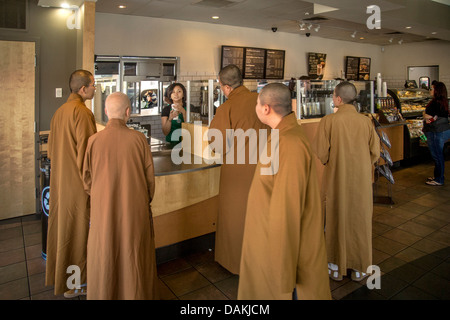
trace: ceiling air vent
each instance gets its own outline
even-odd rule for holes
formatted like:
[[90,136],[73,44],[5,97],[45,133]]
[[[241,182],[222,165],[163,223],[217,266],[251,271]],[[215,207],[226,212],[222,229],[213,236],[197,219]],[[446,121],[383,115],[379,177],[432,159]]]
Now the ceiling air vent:
[[21,30],[26,30],[27,18],[27,0],[4,0],[0,2],[0,28],[12,29]]
[[302,19],[302,21],[313,22],[317,22],[328,21],[329,19],[324,17],[318,16],[317,17],[313,17],[304,19]]
[[210,7],[215,7],[217,8],[229,6],[236,4],[235,2],[226,0],[203,0],[196,3],[194,4],[196,5]]

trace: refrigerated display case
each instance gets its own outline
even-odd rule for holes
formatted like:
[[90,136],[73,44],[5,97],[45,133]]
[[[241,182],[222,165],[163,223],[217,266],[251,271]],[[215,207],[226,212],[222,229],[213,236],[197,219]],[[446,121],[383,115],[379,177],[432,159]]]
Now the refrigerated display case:
[[104,104],[107,96],[112,93],[119,91],[125,93],[130,98],[131,110],[131,115],[146,116],[159,115],[162,110],[164,102],[163,98],[164,90],[173,82],[177,79],[179,67],[179,57],[145,57],[123,56],[109,56],[97,55],[95,58],[95,69],[94,76],[97,86],[96,94],[94,100],[93,109],[96,121],[102,124],[106,124],[107,120],[104,110]]
[[422,148],[427,147],[426,142],[420,138],[424,136],[422,131],[423,127],[423,113],[431,99],[432,98],[429,91],[425,89],[405,88],[406,89],[391,90],[391,94],[400,107],[400,111],[407,124],[404,128],[404,157],[405,159],[417,157],[425,152]]

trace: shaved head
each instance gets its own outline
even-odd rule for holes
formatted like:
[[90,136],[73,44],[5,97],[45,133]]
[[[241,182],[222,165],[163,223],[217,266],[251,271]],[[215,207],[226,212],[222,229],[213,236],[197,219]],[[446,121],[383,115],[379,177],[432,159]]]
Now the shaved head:
[[268,104],[278,115],[284,116],[292,111],[291,94],[290,90],[286,85],[279,83],[273,83],[265,86],[261,91],[259,95],[259,98],[262,105]]
[[130,109],[130,101],[127,95],[123,93],[119,92],[114,92],[107,97],[105,103],[105,109],[108,119],[121,119],[126,121],[127,117],[127,109]]
[[346,104],[351,104],[355,101],[357,96],[357,92],[356,88],[352,83],[348,82],[345,81],[338,84],[335,88],[335,96],[336,96],[341,98],[343,103]]

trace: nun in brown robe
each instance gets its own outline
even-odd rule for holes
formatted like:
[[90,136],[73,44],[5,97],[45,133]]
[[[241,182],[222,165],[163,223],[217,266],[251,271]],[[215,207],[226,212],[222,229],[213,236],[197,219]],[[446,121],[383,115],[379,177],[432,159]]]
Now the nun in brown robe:
[[[227,137],[226,129],[241,129],[245,132],[250,129],[254,129],[257,138],[259,129],[271,129],[260,122],[255,112],[255,108],[258,94],[250,92],[247,88],[242,85],[242,77],[238,68],[230,64],[219,72],[219,79],[222,90],[227,97],[227,101],[218,108],[209,128],[220,130],[223,138],[223,150],[234,151],[234,157],[230,162],[226,161],[226,152],[220,152],[223,157],[223,163],[221,167],[219,194],[219,211],[217,221],[217,227],[215,239],[215,260],[231,273],[238,274],[239,270],[246,209],[248,193],[258,158],[258,150],[249,147],[249,139],[242,136],[237,138]],[[244,152],[246,156],[244,164],[238,164],[237,158],[239,154]],[[237,148],[237,139],[245,139],[244,151]],[[250,158],[256,159],[252,164]],[[258,147],[256,142],[252,147]]]
[[320,121],[313,146],[315,152],[320,160],[325,166],[322,189],[325,213],[326,227],[325,232],[328,258],[328,262],[338,266],[338,276],[333,278],[338,280],[347,274],[347,268],[364,273],[372,263],[372,218],[373,210],[372,171],[373,165],[380,156],[380,142],[371,119],[359,113],[352,104],[347,104],[356,98],[356,90],[352,84],[347,82],[342,82],[336,88],[333,97],[337,112],[326,116]]
[[48,142],[48,157],[51,161],[50,194],[50,206],[48,222],[46,274],[45,285],[54,285],[54,292],[56,296],[69,291],[66,280],[71,275],[67,273],[67,268],[72,265],[80,267],[80,284],[86,284],[86,253],[89,222],[89,198],[83,187],[82,176],[83,162],[88,139],[92,135],[97,131],[94,116],[84,103],[88,99],[92,99],[95,92],[94,78],[90,72],[83,70],[77,70],[71,75],[70,82],[71,93],[66,103],[57,110],[51,120]]
[[278,131],[278,135],[273,131],[267,142],[267,149],[261,153],[273,156],[270,164],[258,163],[249,193],[244,235],[238,294],[240,300],[254,299],[263,300],[289,300],[293,298],[293,292],[296,288],[297,299],[331,299],[327,267],[324,233],[324,218],[321,208],[319,184],[313,154],[308,141],[291,108],[290,91],[284,84],[269,84],[261,91],[256,109],[261,121]]
[[91,196],[91,214],[87,258],[87,278],[89,287],[86,299],[92,300],[157,299],[157,275],[153,223],[150,205],[155,189],[154,165],[148,142],[142,133],[130,129],[125,125],[130,113],[130,101],[124,93],[116,92],[106,98],[106,112],[109,119],[105,129],[90,138],[86,152],[83,175],[85,189]]

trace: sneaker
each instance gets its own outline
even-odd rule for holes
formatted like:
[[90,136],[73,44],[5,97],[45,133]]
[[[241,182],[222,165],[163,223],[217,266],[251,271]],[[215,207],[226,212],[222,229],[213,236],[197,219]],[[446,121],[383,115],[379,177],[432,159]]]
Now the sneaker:
[[438,182],[434,180],[431,180],[426,182],[427,185],[436,186],[440,186],[444,185],[442,183],[438,183]]
[[65,292],[64,295],[65,298],[69,299],[84,295],[84,296],[87,295],[87,287],[83,287],[79,289],[72,289],[68,291]]

